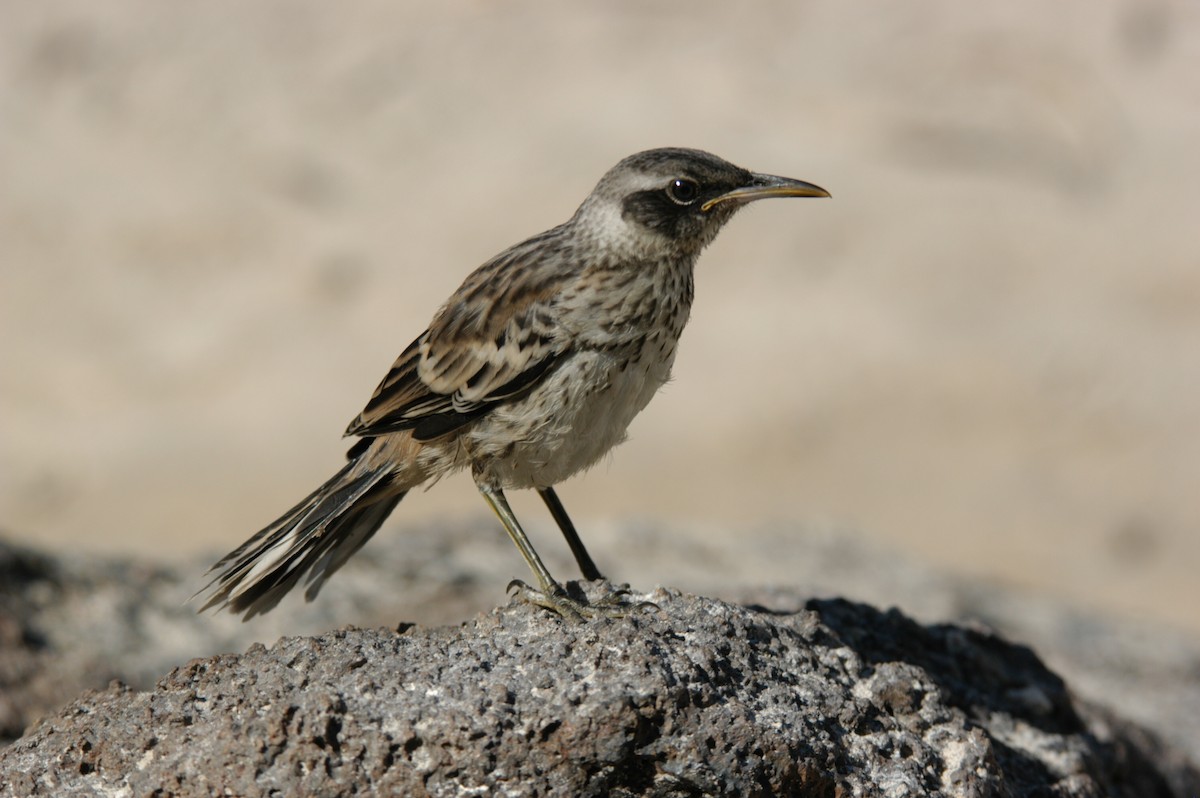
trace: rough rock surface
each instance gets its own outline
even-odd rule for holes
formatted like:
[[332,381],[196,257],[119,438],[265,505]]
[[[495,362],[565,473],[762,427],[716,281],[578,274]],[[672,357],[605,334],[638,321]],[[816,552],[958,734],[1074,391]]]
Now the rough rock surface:
[[[56,712],[85,689],[101,689],[114,678],[143,691],[172,668],[191,659],[275,641],[281,636],[316,635],[345,625],[394,627],[401,620],[428,626],[456,623],[495,606],[504,584],[519,572],[521,561],[490,518],[478,522],[385,530],[311,604],[291,596],[273,612],[245,624],[227,613],[198,616],[186,599],[203,584],[202,573],[215,556],[172,565],[99,558],[82,553],[55,555],[0,543],[0,746],[14,740],[37,719]],[[897,552],[884,550],[847,530],[781,525],[772,533],[756,532],[759,545],[746,547],[739,536],[723,535],[698,540],[693,528],[629,522],[589,529],[594,554],[619,577],[641,587],[666,578],[691,592],[792,610],[814,596],[840,596],[878,606],[897,606],[919,621],[985,625],[1009,639],[1029,644],[1070,686],[1073,693],[1151,729],[1200,763],[1200,645],[1177,630],[1101,616],[1028,591],[985,585],[936,571]],[[544,552],[557,575],[572,573],[565,545]]]
[[1200,774],[1167,754],[1153,738],[1082,706],[1028,648],[1009,644],[989,632],[951,625],[923,626],[903,615],[841,600],[814,600],[801,607],[740,606],[660,589],[647,597],[657,605],[618,619],[571,625],[529,606],[513,604],[454,627],[338,631],[313,638],[284,638],[273,647],[191,661],[143,693],[119,684],[81,697],[0,753],[0,793],[16,795],[117,794],[234,795],[334,794],[709,795],[1186,796],[1200,789]]

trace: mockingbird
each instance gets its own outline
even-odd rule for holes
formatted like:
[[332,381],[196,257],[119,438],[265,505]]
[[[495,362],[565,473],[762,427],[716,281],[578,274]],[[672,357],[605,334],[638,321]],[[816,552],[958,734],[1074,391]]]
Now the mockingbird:
[[671,148],[645,151],[626,158],[609,171],[568,221],[506,250],[474,271],[434,316],[428,328],[405,349],[345,434],[358,437],[344,466],[323,485],[213,566],[205,607],[226,606],[248,618],[270,609],[303,578],[311,601],[325,581],[372,536],[408,491],[465,467],[537,578],[538,588],[515,582],[524,598],[572,619],[621,611],[620,592],[592,605],[570,597],[542,563],[503,495],[506,489],[537,489],[566,538],[585,578],[602,579],[552,486],[591,466],[625,438],[628,425],[668,379],[693,297],[693,267],[701,251],[740,207],[767,197],[829,197],[827,191],[803,181],[751,172],[699,150]]

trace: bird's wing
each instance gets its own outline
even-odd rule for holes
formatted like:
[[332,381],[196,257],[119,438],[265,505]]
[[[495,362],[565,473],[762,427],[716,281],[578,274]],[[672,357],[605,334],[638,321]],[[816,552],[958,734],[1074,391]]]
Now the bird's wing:
[[345,434],[366,437],[410,428],[416,440],[429,440],[445,435],[486,413],[497,404],[528,392],[559,363],[569,347],[565,334],[557,327],[550,303],[555,281],[530,279],[533,275],[493,262],[473,274],[437,315],[430,327],[401,354],[362,412],[350,425]]

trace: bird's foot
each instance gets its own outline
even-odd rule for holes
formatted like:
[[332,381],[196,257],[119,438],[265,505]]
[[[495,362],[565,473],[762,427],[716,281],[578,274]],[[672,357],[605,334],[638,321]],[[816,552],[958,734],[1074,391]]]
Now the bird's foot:
[[525,602],[548,609],[569,621],[580,622],[600,617],[613,618],[622,618],[633,612],[657,606],[649,602],[631,602],[626,599],[632,594],[629,585],[617,586],[597,601],[591,602],[574,598],[559,584],[552,584],[549,589],[537,589],[520,580],[513,580],[506,589]]

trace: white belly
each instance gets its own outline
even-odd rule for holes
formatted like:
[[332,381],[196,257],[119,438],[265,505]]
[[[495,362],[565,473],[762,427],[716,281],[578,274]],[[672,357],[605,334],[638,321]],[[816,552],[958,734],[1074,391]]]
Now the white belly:
[[674,357],[674,342],[662,350],[633,364],[602,352],[578,353],[528,396],[495,409],[465,436],[470,459],[486,464],[484,474],[503,488],[549,487],[600,461],[611,448],[624,440],[629,424],[667,380]]

